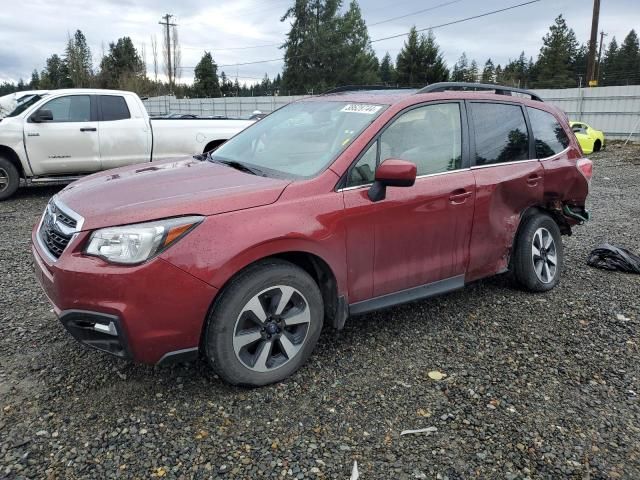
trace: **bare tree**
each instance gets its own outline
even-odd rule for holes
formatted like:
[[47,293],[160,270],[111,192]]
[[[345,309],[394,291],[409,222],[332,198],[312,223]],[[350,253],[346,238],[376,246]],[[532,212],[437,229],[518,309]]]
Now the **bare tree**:
[[169,63],[169,59],[170,45],[171,39],[168,35],[163,35],[163,70],[168,80],[170,90],[173,82],[172,67],[173,62]]
[[154,34],[151,38],[152,59],[153,61],[154,80],[157,84],[158,80],[158,59],[157,40],[155,35]]
[[177,27],[173,25],[172,32],[172,55],[173,65],[172,72],[173,70],[174,83],[178,83],[180,79],[181,73],[181,51]]

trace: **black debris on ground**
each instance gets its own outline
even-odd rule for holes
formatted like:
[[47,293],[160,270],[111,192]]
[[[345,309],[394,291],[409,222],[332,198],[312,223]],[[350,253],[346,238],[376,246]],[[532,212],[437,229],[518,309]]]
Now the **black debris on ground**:
[[[596,245],[609,241],[640,252],[640,148],[612,146],[592,156],[596,170],[589,204],[593,220],[565,240],[566,263],[561,284],[550,293],[533,295],[514,289],[506,276],[485,280],[446,296],[351,319],[343,332],[325,331],[309,364],[284,383],[258,389],[239,389],[224,384],[201,362],[164,368],[128,364],[78,345],[61,327],[34,278],[30,251],[30,232],[55,188],[22,189],[15,198],[0,204],[0,478],[217,478],[224,479],[289,478],[348,479],[355,459],[362,479],[561,478],[640,478],[640,276],[589,268],[584,261]],[[404,430],[429,429],[422,433],[399,435]]]

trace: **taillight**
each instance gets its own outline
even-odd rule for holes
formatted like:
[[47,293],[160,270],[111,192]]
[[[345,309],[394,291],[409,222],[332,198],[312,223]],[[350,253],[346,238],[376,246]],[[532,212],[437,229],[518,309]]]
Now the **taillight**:
[[584,158],[582,158],[577,161],[577,166],[578,170],[582,173],[586,180],[590,182],[592,178],[593,174],[593,164],[591,160]]

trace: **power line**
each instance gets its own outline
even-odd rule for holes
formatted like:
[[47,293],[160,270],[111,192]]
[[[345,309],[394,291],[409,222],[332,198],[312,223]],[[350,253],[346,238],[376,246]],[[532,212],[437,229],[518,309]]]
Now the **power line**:
[[[495,10],[453,21],[416,30],[418,32],[422,32],[469,21],[485,17],[532,4],[540,2],[542,0],[531,0],[526,2],[521,3],[500,9]],[[217,65],[218,68],[251,65],[280,61],[284,60],[284,57],[253,61],[230,64],[225,64]],[[405,32],[407,33],[398,34],[386,37],[370,40],[370,43],[373,43],[405,36],[411,32]],[[297,55],[289,58],[298,58],[308,56],[309,55]],[[192,69],[196,67],[182,67],[185,68]],[[329,49],[322,52],[333,51]]]
[[437,9],[446,6],[461,2],[462,0],[453,0],[451,1],[445,2],[431,7],[414,12],[384,20],[369,24],[368,26],[370,27],[386,23],[405,18],[423,13]]
[[[417,32],[421,32],[435,29],[476,19],[481,18],[503,12],[517,8],[540,2],[542,0],[533,0],[496,10],[473,16],[437,25],[416,30]],[[409,32],[405,33],[394,35],[373,40],[369,43],[373,43],[385,40],[397,38],[408,35]]]
[[[224,51],[243,50],[251,49],[262,48],[277,46],[281,46],[283,43],[275,43],[269,44],[250,46],[240,47],[216,48],[211,49],[212,52]],[[200,47],[188,47],[182,46],[181,48],[185,49],[196,50],[207,50]]]

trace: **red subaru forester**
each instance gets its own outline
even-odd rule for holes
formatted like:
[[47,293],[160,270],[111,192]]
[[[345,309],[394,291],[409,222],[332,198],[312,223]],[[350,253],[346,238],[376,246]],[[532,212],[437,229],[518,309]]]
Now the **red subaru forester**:
[[340,91],[292,103],[264,118],[205,156],[121,168],[90,176],[72,184],[53,197],[31,235],[38,279],[67,330],[83,344],[138,362],[155,363],[194,357],[201,351],[220,377],[233,384],[264,385],[292,375],[310,356],[324,323],[340,329],[350,316],[451,291],[477,279],[509,271],[521,286],[532,291],[548,291],[559,282],[563,258],[561,235],[588,218],[585,206],[593,164],[584,158],[563,113],[529,92],[492,85],[434,84],[421,90]]

